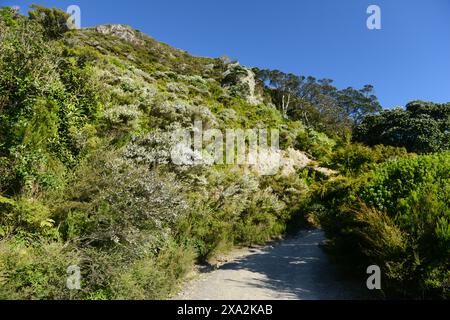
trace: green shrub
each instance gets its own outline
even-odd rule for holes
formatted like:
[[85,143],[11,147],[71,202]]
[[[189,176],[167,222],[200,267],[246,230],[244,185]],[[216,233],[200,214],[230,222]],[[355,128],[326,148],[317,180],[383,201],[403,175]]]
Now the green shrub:
[[[328,136],[304,128],[300,122],[293,123],[283,118],[279,111],[266,103],[257,106],[247,103],[248,86],[240,83],[249,71],[240,67],[224,77],[227,66],[214,59],[192,57],[185,52],[169,47],[130,29],[132,41],[124,41],[115,35],[101,33],[92,28],[67,32],[65,12],[35,6],[28,18],[8,9],[0,9],[0,182],[0,298],[29,299],[166,299],[196,260],[206,260],[234,245],[250,245],[263,242],[283,233],[298,220],[302,222],[309,186],[313,181],[302,174],[288,176],[260,177],[250,169],[236,166],[176,166],[169,161],[173,141],[170,136],[171,129],[191,128],[195,120],[201,120],[204,128],[281,128],[283,149],[302,147],[321,158],[328,157],[335,143]],[[82,271],[81,291],[71,291],[65,287],[69,265],[78,265]],[[258,84],[256,89],[261,95],[262,85]]]
[[[138,257],[131,255],[121,248],[113,250],[102,250],[91,248],[75,248],[59,242],[36,242],[32,245],[26,245],[16,239],[6,241],[0,241],[0,299],[85,299],[94,300],[117,299],[163,299],[173,292],[179,282],[192,267],[195,255],[191,248],[180,246],[169,239],[158,253],[149,252]],[[68,274],[67,270],[69,266],[79,266],[81,273],[81,290],[68,290],[67,285]]]
[[13,234],[14,234],[23,240],[28,243],[45,236],[49,241],[50,239],[57,240],[59,235],[55,225],[50,209],[46,206],[38,201],[29,200],[25,198],[20,199],[16,201],[9,199],[0,196],[0,238],[7,238]]
[[321,214],[321,222],[331,239],[334,246],[335,253],[359,263],[360,268],[373,264],[378,264],[384,272],[386,293],[419,298],[428,297],[449,298],[448,283],[450,272],[450,162],[450,153],[443,153],[434,155],[409,157],[385,163],[355,181],[348,178],[341,182],[330,181],[325,185],[322,199],[324,206],[331,209]]
[[286,232],[290,226],[298,226],[305,221],[302,201],[307,199],[308,187],[303,179],[296,175],[286,177],[282,176],[258,177],[250,173],[243,173],[241,169],[211,169],[202,175],[195,174],[194,180],[190,182],[190,210],[188,216],[180,220],[178,231],[180,241],[191,245],[196,248],[200,261],[208,260],[218,253],[226,250],[235,245],[246,245],[261,244]]
[[[63,236],[67,239],[77,237],[92,244],[104,245],[108,244],[112,245],[117,244],[128,246],[130,251],[144,248],[155,249],[164,238],[170,235],[178,219],[185,214],[187,206],[179,184],[173,174],[161,173],[146,166],[140,165],[121,157],[121,154],[110,151],[103,151],[89,157],[76,171],[70,188],[64,195],[64,200],[57,213],[58,222],[62,223]],[[73,219],[79,219],[78,223]],[[82,224],[85,228],[81,229]]]
[[331,157],[331,160],[326,162],[328,166],[339,171],[344,174],[349,175],[357,175],[374,168],[375,165],[386,161],[392,161],[405,156],[408,154],[405,148],[398,148],[390,146],[378,145],[372,148],[364,146],[360,144],[350,144],[338,148]]
[[42,6],[36,5],[31,5],[32,9],[29,13],[30,20],[34,20],[41,24],[45,28],[46,36],[50,39],[57,39],[63,36],[63,34],[69,30],[68,24],[67,23],[70,16],[69,14],[59,9],[53,8],[46,8]]
[[193,266],[195,255],[194,251],[188,247],[181,246],[169,240],[164,248],[159,252],[157,256],[152,255],[137,260],[120,268],[118,268],[110,287],[111,293],[113,299],[144,300],[165,299],[172,293],[176,287],[186,274]]
[[320,160],[326,161],[332,155],[333,148],[337,142],[330,138],[324,133],[320,133],[312,129],[308,129],[299,133],[295,141],[295,145],[298,149],[307,151],[313,156]]
[[75,292],[67,289],[66,283],[68,275],[67,268],[72,265],[79,265],[81,260],[80,256],[76,251],[60,242],[35,242],[33,246],[29,246],[25,245],[19,241],[12,240],[8,241],[2,240],[0,244],[0,299],[16,300],[17,299],[67,299],[81,297]]

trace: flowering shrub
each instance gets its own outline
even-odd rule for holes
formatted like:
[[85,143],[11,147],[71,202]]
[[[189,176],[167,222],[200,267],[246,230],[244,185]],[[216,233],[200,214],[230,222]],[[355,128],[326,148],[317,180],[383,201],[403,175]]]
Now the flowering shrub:
[[137,129],[138,125],[138,120],[142,114],[136,106],[116,106],[105,111],[104,118],[108,123],[112,127],[118,128],[127,127],[133,129]]

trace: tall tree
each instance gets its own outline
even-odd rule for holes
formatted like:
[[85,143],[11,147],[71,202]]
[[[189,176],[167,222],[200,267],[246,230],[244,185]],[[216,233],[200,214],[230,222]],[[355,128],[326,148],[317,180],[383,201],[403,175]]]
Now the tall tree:
[[295,75],[291,73],[287,74],[282,72],[278,70],[263,70],[260,74],[263,80],[273,91],[276,105],[277,105],[282,113],[284,118],[288,118],[288,114],[293,101],[298,95],[301,85],[304,80],[304,78]]
[[354,132],[354,140],[370,145],[385,144],[400,147],[405,147],[411,152],[423,153],[450,150],[450,104],[435,104],[417,101],[407,105],[406,109],[399,109],[387,110],[377,115],[367,116],[356,128]]
[[343,90],[338,92],[338,102],[352,121],[354,126],[360,124],[363,119],[366,115],[375,113],[380,112],[382,108],[377,98],[373,93],[373,86],[369,85],[365,85],[363,89],[357,90],[351,87],[347,88]]
[[382,110],[377,98],[373,93],[373,86],[367,85],[359,90],[353,89],[352,87],[342,90],[338,90],[333,84],[333,79],[317,79],[311,76],[307,77],[284,73],[278,70],[258,70],[259,79],[263,82],[270,91],[275,103],[282,113],[285,118],[289,116],[302,121],[308,125],[312,125],[331,134],[341,135],[349,130],[355,125],[359,124],[366,115],[376,113]]
[[34,20],[41,24],[44,27],[46,36],[50,39],[57,39],[63,36],[63,34],[69,30],[68,21],[70,15],[63,11],[59,9],[55,8],[48,8],[38,5],[31,5],[32,10],[28,12],[30,20]]

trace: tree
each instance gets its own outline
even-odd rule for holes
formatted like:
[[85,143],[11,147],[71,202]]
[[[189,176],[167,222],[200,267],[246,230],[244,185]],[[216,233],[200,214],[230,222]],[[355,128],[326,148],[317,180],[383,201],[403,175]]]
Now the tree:
[[378,112],[382,109],[377,98],[373,93],[373,86],[369,85],[364,86],[363,89],[357,90],[350,87],[344,90],[338,90],[333,84],[333,79],[322,79],[318,80],[311,76],[307,77],[284,73],[278,70],[257,70],[256,74],[260,80],[270,92],[275,105],[279,108],[285,118],[291,117],[312,126],[329,134],[341,136],[345,134],[355,125],[359,124],[366,115]]
[[363,119],[366,115],[375,113],[380,112],[382,108],[378,101],[377,97],[373,93],[373,86],[369,85],[365,85],[363,89],[357,90],[351,87],[343,90],[338,93],[338,102],[352,121],[354,126],[360,124]]
[[377,115],[367,116],[356,128],[354,132],[354,140],[373,146],[378,144],[382,144],[400,147],[405,147],[408,151],[420,153],[436,152],[450,149],[450,104],[435,104],[427,102],[416,101],[407,105],[405,109],[399,109],[387,110]]
[[304,81],[304,77],[300,77],[295,75],[291,73],[287,74],[282,72],[278,70],[263,70],[260,74],[263,82],[268,83],[268,85],[273,91],[276,105],[277,105],[282,113],[284,118],[288,118],[288,113],[290,109],[292,101],[296,96],[297,98],[302,82]]
[[41,24],[44,27],[47,38],[52,39],[57,39],[62,37],[65,32],[69,31],[68,20],[71,16],[69,14],[59,9],[55,8],[48,8],[38,5],[31,5],[32,10],[28,12],[30,20],[34,20]]

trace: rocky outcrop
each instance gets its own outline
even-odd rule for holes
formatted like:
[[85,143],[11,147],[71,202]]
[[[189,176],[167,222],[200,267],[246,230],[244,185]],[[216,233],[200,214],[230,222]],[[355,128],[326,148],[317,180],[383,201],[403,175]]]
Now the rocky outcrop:
[[247,73],[247,76],[241,79],[242,83],[243,83],[247,84],[249,88],[249,92],[247,96],[247,100],[250,104],[255,105],[261,104],[263,103],[263,99],[262,97],[257,91],[255,76],[254,72],[248,69],[246,69]]
[[137,37],[136,32],[134,29],[126,25],[118,24],[113,24],[111,25],[100,25],[95,27],[95,31],[100,32],[98,33],[104,34],[111,35],[119,38],[125,41],[133,44],[142,45],[144,42],[140,39]]
[[301,151],[289,147],[287,150],[276,150],[266,149],[260,150],[257,156],[255,156],[255,164],[251,166],[253,172],[259,175],[272,175],[278,173],[286,177],[295,174],[304,169],[309,170],[310,176],[314,175],[321,179],[330,179],[338,175],[340,172],[327,168],[318,166],[313,160],[309,158],[307,154]]
[[311,162],[311,161],[306,154],[300,151],[290,148],[286,150],[272,150],[269,148],[265,149],[259,150],[258,154],[254,156],[255,164],[251,166],[253,171],[259,175],[272,175],[278,173],[284,176],[288,176],[295,173],[299,170],[306,168]]
[[236,94],[238,94],[247,100],[247,102],[253,105],[263,104],[263,99],[262,95],[258,90],[256,82],[256,77],[253,71],[247,68],[243,67],[238,63],[229,63],[227,69],[227,70],[223,75],[223,79],[222,83],[224,87],[229,89]]

